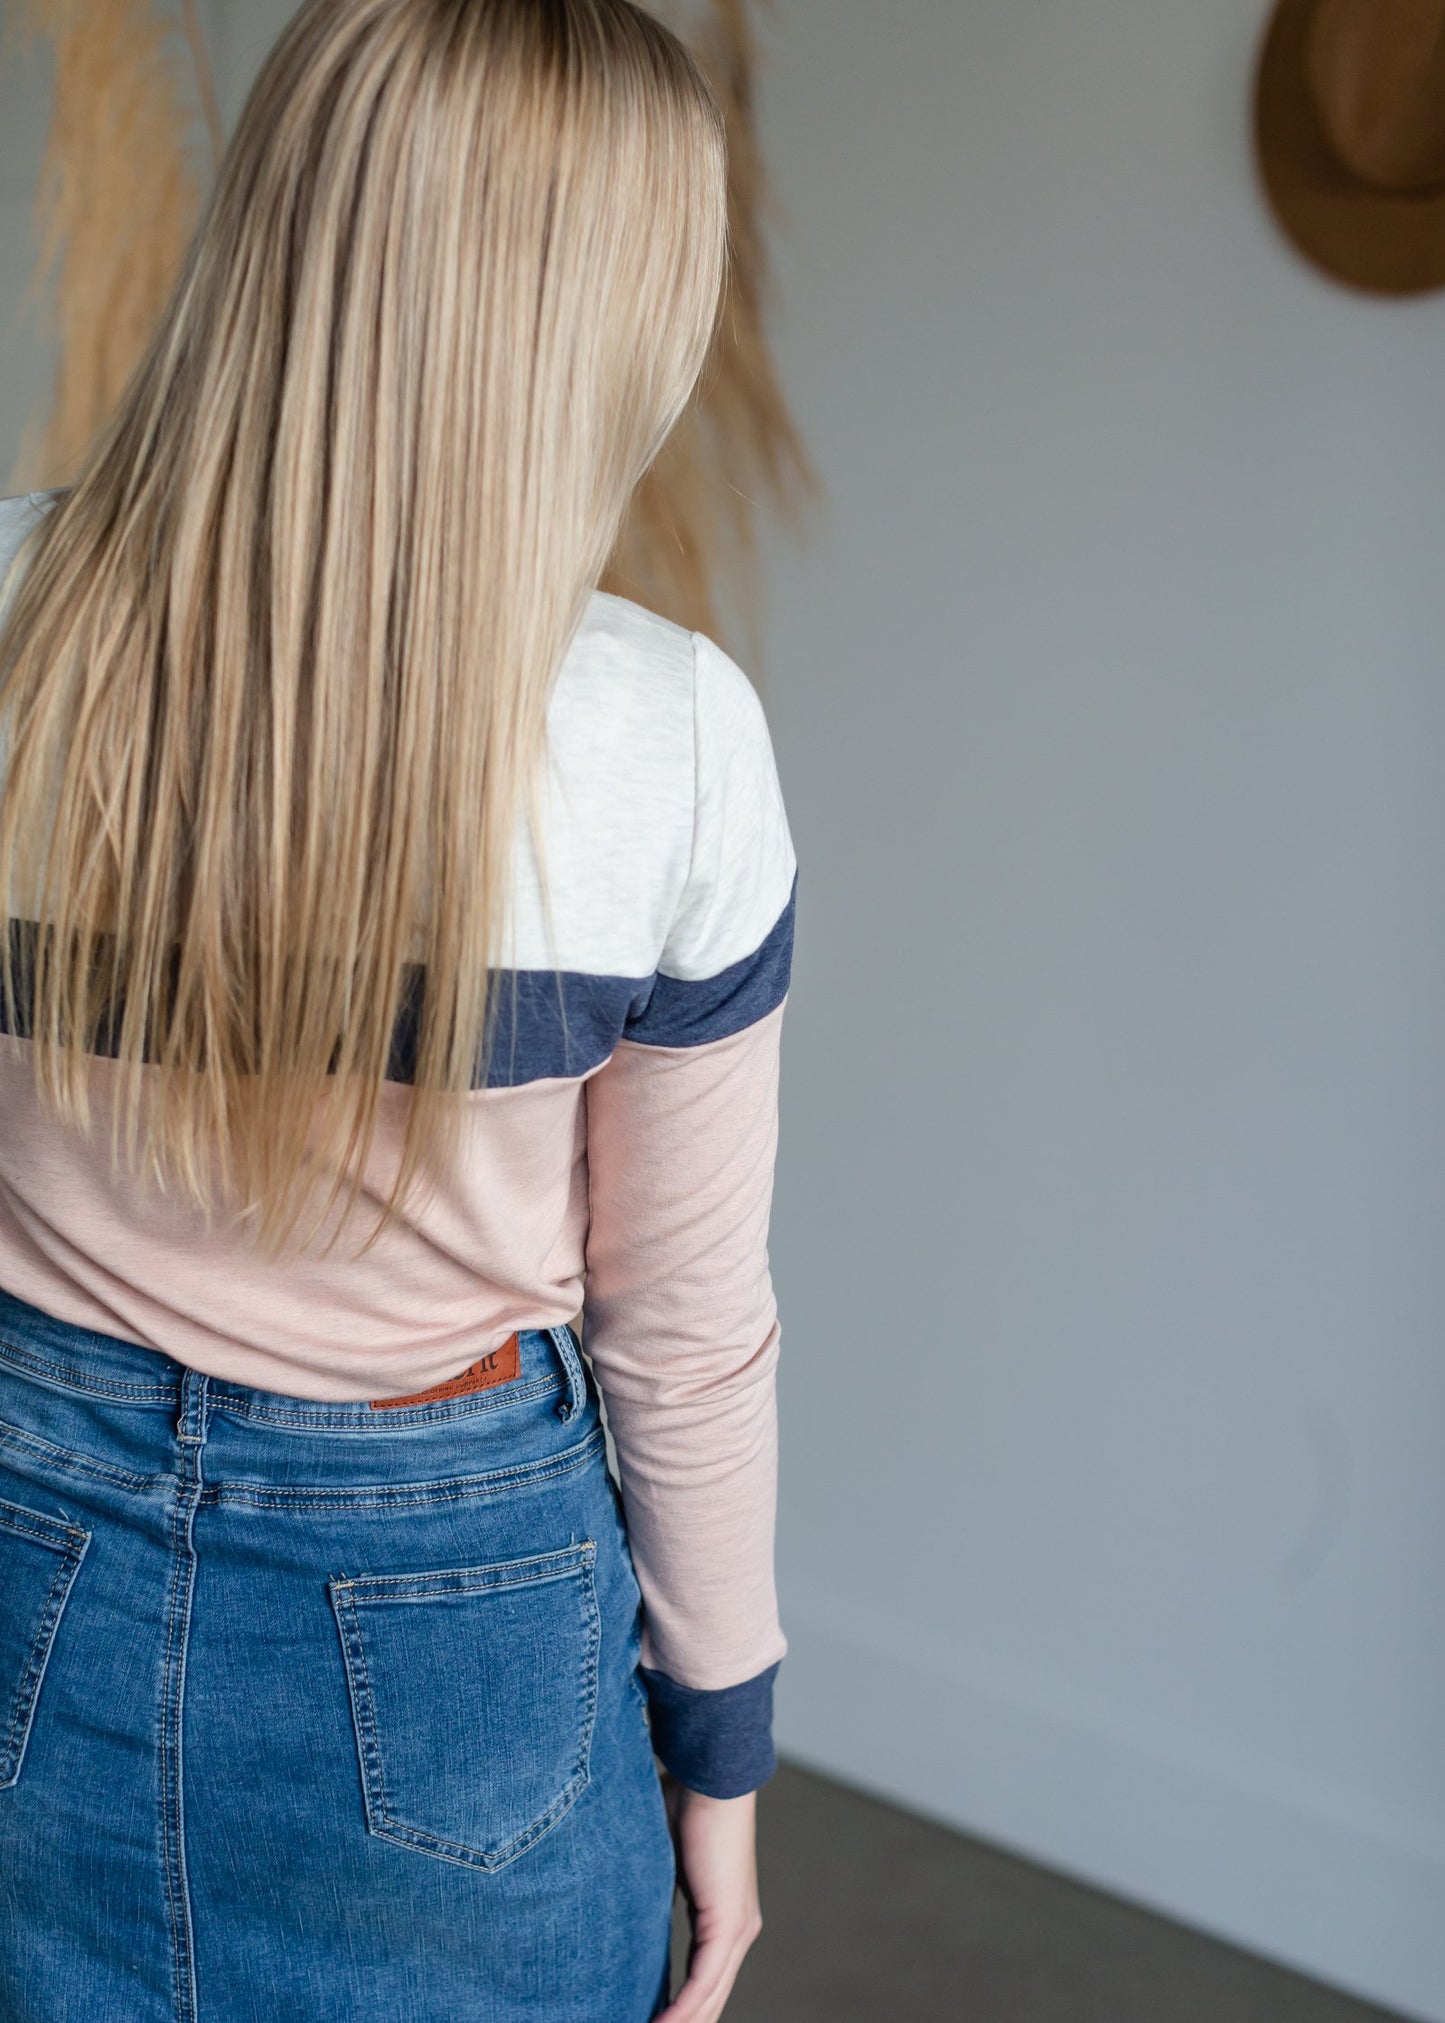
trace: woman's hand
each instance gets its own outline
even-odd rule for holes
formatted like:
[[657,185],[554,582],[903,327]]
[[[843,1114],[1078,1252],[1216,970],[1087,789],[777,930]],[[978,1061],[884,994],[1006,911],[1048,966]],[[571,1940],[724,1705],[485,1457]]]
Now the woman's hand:
[[717,2023],[732,1992],[742,1962],[761,1929],[756,1859],[756,1794],[724,1801],[694,1793],[664,1772],[662,1781],[678,1861],[679,1885],[689,1906],[692,1933],[687,1982],[658,2023]]

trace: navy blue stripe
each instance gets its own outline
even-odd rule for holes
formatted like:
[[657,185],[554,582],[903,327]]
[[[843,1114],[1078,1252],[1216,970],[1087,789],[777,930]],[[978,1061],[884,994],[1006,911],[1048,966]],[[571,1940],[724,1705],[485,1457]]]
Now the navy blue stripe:
[[[759,949],[710,980],[684,982],[658,975],[640,978],[553,970],[505,970],[493,976],[494,1021],[486,1087],[516,1087],[543,1079],[583,1077],[604,1064],[622,1038],[659,1046],[693,1046],[730,1035],[772,1011],[787,992],[791,963],[796,883],[793,897]],[[408,1085],[415,1080],[426,971],[414,964],[408,968],[388,1061],[387,1080]],[[33,977],[39,929],[34,922],[11,922],[11,939],[20,1010],[16,1036],[31,1037],[28,978]],[[116,1057],[124,1013],[123,992],[92,1028],[90,1050],[102,1057]],[[0,1033],[11,1032],[0,991]],[[144,1057],[154,1061],[158,1051],[148,1042]],[[484,1086],[479,1068],[472,1087]]]
[[776,1662],[754,1678],[726,1689],[704,1690],[684,1687],[663,1673],[639,1666],[639,1674],[647,1693],[652,1746],[662,1763],[683,1786],[714,1798],[736,1798],[757,1789],[775,1773],[776,1757],[772,1734],[774,1682],[780,1666]]
[[781,1004],[789,989],[794,943],[797,885],[797,873],[784,911],[757,950],[711,978],[699,981],[684,981],[659,974],[642,1013],[629,1021],[623,1036],[629,1041],[663,1047],[690,1047],[727,1037],[766,1017]]
[[[602,1065],[611,1056],[633,1010],[647,999],[653,980],[570,972],[516,970],[495,972],[491,981],[496,1013],[486,1087],[515,1087],[543,1079],[581,1077]],[[394,1030],[387,1080],[405,1083],[414,1082],[419,1048],[424,971],[414,968],[408,972],[408,990]],[[480,1072],[474,1078],[473,1087],[482,1086]]]
[[[487,1087],[512,1087],[547,1078],[584,1076],[601,1065],[613,1051],[630,1017],[647,1002],[654,980],[569,972],[509,970],[494,972],[492,982],[494,1017]],[[419,1050],[425,971],[421,965],[408,965],[385,1079],[408,1084],[414,1081]],[[33,975],[38,934],[35,922],[11,922],[11,942],[19,1003],[16,1037],[32,1037],[28,980]],[[116,1058],[124,1013],[123,991],[97,1020],[91,1034],[91,1050],[101,1057]],[[0,989],[0,1033],[12,1031]],[[159,1054],[148,1038],[144,1057],[154,1061]],[[177,964],[172,963],[171,982],[174,990]],[[482,1086],[479,1070],[472,1087]]]

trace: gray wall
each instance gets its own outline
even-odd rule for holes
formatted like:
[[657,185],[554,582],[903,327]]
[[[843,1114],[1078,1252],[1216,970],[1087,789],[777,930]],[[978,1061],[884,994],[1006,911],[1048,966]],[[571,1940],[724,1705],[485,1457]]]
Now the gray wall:
[[36,179],[45,139],[50,71],[42,46],[24,47],[6,20],[0,36],[0,492],[8,492],[27,421],[44,405],[50,362],[38,305],[30,296],[29,285],[36,252],[32,223]]
[[[794,1755],[1430,2019],[1445,2019],[1445,1366],[1445,1098],[1442,751],[1445,747],[1445,301],[1376,305],[1320,283],[1279,244],[1254,192],[1244,114],[1263,1],[775,0],[763,116],[782,203],[780,350],[833,505],[811,549],[775,543],[767,692],[803,873],[773,1257],[785,1316],[782,1577],[792,1652],[781,1687],[781,1736]],[[16,293],[14,201],[34,167],[10,118],[0,120],[0,329]],[[231,104],[282,16],[285,0],[222,7]],[[29,369],[8,339],[0,387],[1,452]]]
[[790,387],[833,494],[825,539],[777,557],[768,699],[803,872],[774,1255],[785,1319],[783,1588],[794,1649],[782,1685],[782,1736],[795,1754],[1429,2018],[1445,2018],[1445,1033],[1445,396],[1445,296],[1403,307],[1354,298],[1315,279],[1279,242],[1256,194],[1247,142],[1248,80],[1265,1],[779,0],[763,111],[787,220],[781,344]]

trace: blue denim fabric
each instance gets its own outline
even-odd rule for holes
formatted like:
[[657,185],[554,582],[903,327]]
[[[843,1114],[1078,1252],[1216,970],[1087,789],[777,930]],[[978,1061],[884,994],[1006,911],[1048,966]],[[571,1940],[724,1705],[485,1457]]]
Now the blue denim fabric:
[[139,1346],[69,1326],[0,1293],[0,2019],[42,2023],[206,2023],[644,2023],[665,2005],[674,1862],[638,1673],[640,1601],[588,1369],[569,1329],[522,1333],[519,1378],[486,1392],[410,1408],[314,1403],[207,1378]]

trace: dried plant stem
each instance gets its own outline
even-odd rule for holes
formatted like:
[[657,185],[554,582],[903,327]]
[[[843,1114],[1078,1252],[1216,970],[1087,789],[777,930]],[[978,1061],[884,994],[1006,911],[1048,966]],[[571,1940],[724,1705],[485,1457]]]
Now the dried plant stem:
[[180,264],[200,200],[191,147],[193,119],[187,82],[177,56],[174,20],[146,0],[15,0],[21,26],[50,40],[54,50],[54,91],[51,124],[35,202],[40,251],[33,292],[47,303],[58,361],[50,412],[26,437],[16,480],[22,489],[65,482],[111,411],[152,333]]
[[609,572],[607,586],[721,640],[730,632],[717,598],[722,588],[745,636],[738,648],[755,668],[761,661],[759,530],[799,520],[822,490],[783,392],[765,326],[773,282],[765,233],[771,197],[757,136],[755,96],[758,55],[751,10],[758,0],[709,0],[709,12],[698,30],[688,34],[723,106],[729,134],[729,210],[734,259],[718,339],[697,397],[641,487]]

